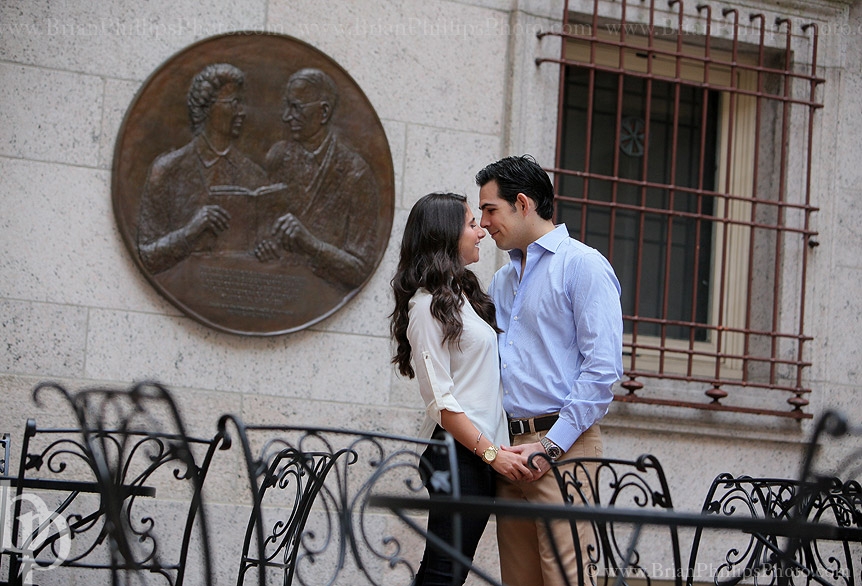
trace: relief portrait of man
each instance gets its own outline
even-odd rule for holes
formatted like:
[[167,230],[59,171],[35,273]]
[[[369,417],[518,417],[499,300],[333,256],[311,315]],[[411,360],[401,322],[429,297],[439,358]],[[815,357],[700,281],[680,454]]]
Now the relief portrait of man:
[[303,329],[323,320],[350,302],[371,278],[385,251],[393,221],[395,193],[393,161],[384,129],[371,103],[350,75],[333,60],[310,45],[286,35],[252,32],[221,35],[198,41],[165,61],[144,83],[128,109],[116,142],[112,181],[112,198],[120,235],[149,283],[182,313],[209,327],[239,335],[279,335]]
[[377,217],[363,212],[379,207],[379,189],[369,166],[363,157],[338,136],[329,123],[338,104],[338,91],[334,81],[325,73],[315,68],[304,68],[291,75],[285,87],[282,118],[291,138],[273,144],[266,157],[265,166],[271,182],[285,184],[287,196],[283,213],[274,221],[270,237],[262,239],[254,251],[261,261],[277,261],[286,252],[302,253],[311,259],[312,270],[330,280],[337,281],[349,288],[358,285],[367,277],[375,243],[369,236],[376,233]]
[[243,99],[244,73],[230,64],[216,63],[206,67],[194,77],[186,99],[194,138],[188,144],[174,151],[159,156],[152,165],[142,195],[138,233],[138,249],[145,267],[156,274],[172,267],[193,253],[211,252],[221,234],[230,228],[230,213],[213,201],[211,187],[224,185],[241,186],[252,190],[267,184],[267,178],[262,168],[235,147],[234,142],[242,131],[245,118]]

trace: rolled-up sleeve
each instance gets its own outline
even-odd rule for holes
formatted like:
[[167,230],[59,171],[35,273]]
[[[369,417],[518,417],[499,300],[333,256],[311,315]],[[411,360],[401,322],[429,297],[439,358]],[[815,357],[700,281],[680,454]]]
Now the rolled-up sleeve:
[[451,360],[449,344],[442,343],[443,334],[441,325],[431,314],[428,305],[420,303],[410,309],[409,322],[407,336],[412,349],[414,368],[421,395],[425,405],[427,415],[438,424],[441,424],[441,411],[464,412],[454,396],[454,382],[451,376]]

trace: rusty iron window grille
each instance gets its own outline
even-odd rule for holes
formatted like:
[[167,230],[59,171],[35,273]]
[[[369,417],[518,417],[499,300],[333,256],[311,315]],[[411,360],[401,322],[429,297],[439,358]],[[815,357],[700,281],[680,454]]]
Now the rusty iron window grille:
[[[824,81],[817,76],[818,25],[760,13],[744,14],[736,8],[717,10],[703,3],[687,8],[680,0],[595,0],[578,14],[567,0],[561,28],[537,33],[563,37],[560,58],[540,57],[535,62],[560,64],[557,152],[553,174],[557,196],[556,219],[565,222],[573,236],[602,251],[615,267],[623,288],[625,374],[620,401],[748,413],[806,419],[809,389],[804,384],[805,344],[813,339],[805,334],[805,284],[809,250],[817,245],[812,225],[811,184],[815,115],[822,106],[818,94]],[[664,379],[655,389],[644,386],[643,379]],[[692,385],[705,390],[706,399],[692,395]]]

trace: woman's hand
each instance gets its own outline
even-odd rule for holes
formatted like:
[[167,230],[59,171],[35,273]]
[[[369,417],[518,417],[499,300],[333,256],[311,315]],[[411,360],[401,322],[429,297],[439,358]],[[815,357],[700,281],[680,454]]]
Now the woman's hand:
[[516,455],[527,471],[520,480],[527,481],[533,481],[537,480],[550,470],[550,462],[544,457],[538,456],[530,458],[537,453],[545,454],[544,448],[540,442],[529,443],[516,446],[501,446],[501,453],[506,452]]
[[188,224],[184,227],[186,240],[190,243],[194,243],[207,231],[211,231],[215,236],[228,229],[230,224],[230,214],[223,208],[217,205],[207,205],[198,209]]
[[498,473],[506,477],[511,480],[518,482],[532,480],[533,472],[524,463],[523,457],[519,454],[511,451],[507,451],[507,447],[501,447],[496,457],[491,464],[492,468]]

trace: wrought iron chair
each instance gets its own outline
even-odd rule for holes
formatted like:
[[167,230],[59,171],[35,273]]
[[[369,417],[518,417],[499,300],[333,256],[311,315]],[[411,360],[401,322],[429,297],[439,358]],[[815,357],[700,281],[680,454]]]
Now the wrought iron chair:
[[[791,546],[793,539],[767,533],[712,530],[708,532],[698,527],[695,532],[688,570],[688,584],[708,578],[717,586],[730,586],[738,584],[770,584],[785,585],[820,583],[826,585],[852,585],[856,583],[856,565],[862,551],[848,542],[808,539]],[[798,480],[767,478],[735,477],[729,474],[721,474],[712,482],[703,507],[703,512],[731,517],[772,519],[789,523],[799,520],[842,526],[860,526],[858,503],[862,493],[857,482],[844,483],[834,478],[827,484],[806,484]],[[703,546],[712,551],[706,555],[702,552]]]
[[[201,506],[201,488],[215,450],[221,445],[221,436],[205,439],[189,437],[169,392],[157,383],[141,383],[127,390],[87,389],[72,393],[57,384],[45,383],[34,388],[34,400],[40,403],[51,390],[73,409],[79,427],[41,429],[30,419],[24,434],[15,491],[11,541],[16,545],[10,559],[9,578],[12,583],[30,583],[34,570],[51,568],[54,576],[92,581],[92,570],[109,571],[113,584],[147,583],[147,576],[156,576],[153,583],[182,586],[193,536],[202,580],[213,583],[205,512]],[[155,500],[155,494],[170,495],[170,500]]]
[[[713,480],[703,504],[703,513],[743,518],[766,519],[784,522],[791,526],[796,522],[810,522],[841,528],[862,528],[862,488],[856,479],[841,481],[832,474],[842,473],[854,476],[859,473],[859,452],[851,453],[830,470],[815,470],[814,457],[820,444],[827,435],[838,436],[847,434],[849,428],[839,414],[828,412],[817,422],[807,449],[799,479],[736,477],[730,474],[721,474]],[[774,584],[781,586],[817,583],[832,586],[853,586],[859,582],[859,565],[862,561],[862,542],[857,539],[819,539],[811,537],[786,537],[776,532],[705,531],[699,527],[695,532],[689,563],[687,584],[702,580],[702,570],[708,570],[706,577],[717,586],[734,586],[738,584]]]
[[[593,584],[651,584],[655,580],[672,582],[677,586],[681,586],[679,536],[674,525],[643,527],[634,521],[630,522],[592,520],[569,523],[578,559],[578,567],[585,569],[578,574],[578,585]],[[618,507],[622,510],[640,510],[650,508],[673,510],[670,490],[663,469],[657,458],[651,455],[643,455],[635,460],[600,458],[581,458],[551,462],[551,468],[566,505],[577,506]],[[532,457],[545,457],[540,453]]]
[[[237,585],[250,584],[407,584],[414,578],[422,548],[416,534],[423,534],[418,520],[409,521],[406,528],[392,515],[368,506],[368,499],[376,494],[423,495],[425,478],[457,497],[459,492],[452,439],[424,441],[412,438],[340,429],[287,426],[246,426],[237,416],[225,415],[218,426],[232,444],[235,436],[242,449],[247,467],[250,492],[250,507],[237,578]],[[432,473],[424,454],[427,449],[448,453],[451,471]]]

